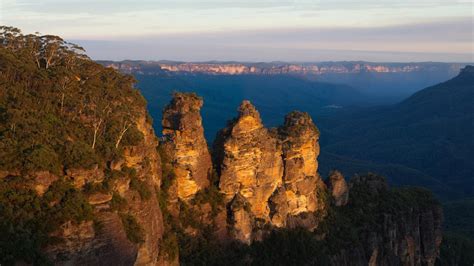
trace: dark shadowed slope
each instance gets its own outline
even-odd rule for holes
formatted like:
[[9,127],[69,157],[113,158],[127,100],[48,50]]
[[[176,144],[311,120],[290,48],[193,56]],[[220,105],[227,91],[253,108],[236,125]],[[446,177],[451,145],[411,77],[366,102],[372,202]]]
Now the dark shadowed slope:
[[[442,185],[426,184],[416,181],[421,185],[429,186],[445,196],[456,198],[474,194],[474,164],[472,160],[474,153],[474,67],[466,66],[457,77],[443,83],[427,88],[416,93],[404,101],[388,108],[376,108],[360,110],[356,112],[342,112],[338,114],[320,118],[319,124],[324,134],[329,136],[323,144],[324,152],[322,160],[334,161],[334,153],[345,158],[356,159],[378,165],[397,164],[410,168],[433,178],[433,182]],[[346,172],[350,173],[358,168],[347,162]],[[401,170],[399,174],[392,177],[396,180],[401,181],[406,172]],[[403,184],[407,182],[397,182]]]

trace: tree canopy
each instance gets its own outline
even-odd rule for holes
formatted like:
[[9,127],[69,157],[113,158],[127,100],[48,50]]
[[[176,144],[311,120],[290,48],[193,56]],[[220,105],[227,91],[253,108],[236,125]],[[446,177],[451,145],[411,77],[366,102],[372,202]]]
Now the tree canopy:
[[1,26],[0,31],[0,123],[0,170],[14,170],[31,171],[45,170],[58,174],[66,168],[88,168],[96,164],[110,160],[120,155],[122,146],[136,143],[142,137],[134,122],[146,104],[143,98],[133,86],[134,81],[133,77],[121,74],[112,69],[106,68],[94,62],[84,54],[84,49],[57,36],[33,34],[24,35],[18,28]]

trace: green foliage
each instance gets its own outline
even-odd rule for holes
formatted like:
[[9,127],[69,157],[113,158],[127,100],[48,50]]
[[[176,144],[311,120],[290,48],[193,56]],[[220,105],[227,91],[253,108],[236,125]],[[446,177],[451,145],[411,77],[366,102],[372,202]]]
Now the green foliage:
[[26,171],[49,171],[53,173],[59,173],[60,169],[60,165],[58,155],[50,147],[41,145],[36,146],[31,148],[24,151],[25,157],[24,165],[22,169]]
[[163,145],[161,144],[156,148],[160,155],[162,173],[161,188],[155,187],[155,194],[162,212],[163,218],[164,228],[164,232],[163,236],[160,242],[160,256],[167,258],[172,262],[178,256],[179,252],[179,247],[178,238],[176,234],[179,228],[176,222],[172,216],[168,208],[169,189],[175,179],[174,171],[171,165],[171,161],[165,150]]
[[193,207],[197,205],[189,205],[183,201],[179,200],[179,217],[180,225],[184,228],[191,227],[195,229],[201,229],[204,227],[203,226],[198,219],[198,212]]
[[96,164],[100,162],[99,158],[97,156],[91,146],[82,141],[77,141],[73,142],[65,143],[64,150],[64,157],[63,161],[66,168],[80,168],[89,169]]
[[144,233],[143,229],[137,221],[135,217],[133,215],[129,214],[120,214],[121,218],[122,224],[126,233],[127,237],[130,241],[134,243],[139,244],[144,242]]
[[218,187],[212,184],[210,186],[204,189],[199,191],[191,201],[191,205],[195,205],[199,206],[208,203],[210,204],[212,211],[211,215],[214,217],[217,215],[219,210],[224,207],[224,203],[222,194],[219,191]]
[[127,200],[119,195],[118,193],[114,192],[112,196],[112,199],[110,203],[111,209],[117,211],[124,211],[127,206]]
[[142,132],[140,131],[135,127],[131,127],[124,136],[121,143],[126,146],[132,146],[140,144],[141,141],[143,141],[144,137]]
[[474,240],[474,199],[466,199],[464,200],[455,201],[451,202],[447,202],[443,204],[443,208],[445,220],[444,223],[446,231],[454,232],[465,236]]
[[91,207],[81,192],[76,190],[70,182],[61,179],[53,183],[45,194],[41,197],[33,190],[26,185],[24,178],[18,177],[13,178],[0,179],[0,263],[11,264],[15,261],[19,260],[23,260],[30,263],[43,264],[46,262],[41,252],[41,248],[55,240],[48,236],[61,225],[68,221],[79,223],[93,218]]
[[435,264],[438,266],[448,266],[452,265],[467,266],[472,266],[474,263],[474,240],[468,238],[464,236],[454,233],[448,232],[443,235],[443,241],[441,245],[440,253],[440,257]]
[[[79,191],[69,182],[61,178],[67,169],[91,169],[96,165],[102,167],[121,157],[124,145],[136,145],[143,140],[143,135],[135,124],[144,113],[146,102],[137,90],[133,88],[134,79],[130,76],[123,75],[112,69],[103,67],[85,56],[81,47],[67,42],[56,36],[31,34],[24,35],[16,28],[0,26],[0,170],[12,173],[20,173],[20,177],[6,177],[0,181],[0,264],[11,264],[20,259],[29,264],[46,264],[40,250],[53,241],[48,235],[66,222],[79,223],[86,220],[93,220],[93,210],[86,198],[86,194],[100,192],[109,193],[115,180],[122,177],[136,178],[135,170],[127,169],[125,173],[108,170],[102,183],[88,183],[83,191]],[[31,172],[48,171],[59,177],[49,188],[43,196],[39,196],[30,186]],[[122,219],[127,229],[127,233],[133,241],[140,242],[143,235],[134,219],[124,215]],[[139,191],[141,198],[149,198],[151,194],[141,182],[134,180],[132,186]],[[120,211],[126,206],[126,200],[114,194],[111,207]]]
[[130,188],[138,192],[142,200],[147,200],[151,198],[152,194],[152,193],[147,184],[145,181],[140,180],[136,177],[132,177],[130,181]]
[[143,135],[137,128],[135,122],[145,109],[145,100],[133,86],[134,81],[132,77],[123,75],[112,69],[106,68],[92,61],[83,54],[83,49],[56,36],[24,35],[17,29],[9,27],[0,27],[0,159],[0,169],[12,171],[20,170],[29,171],[39,171],[44,170],[60,174],[64,168],[88,168],[120,157],[123,145],[136,145],[143,139]]
[[165,231],[162,238],[160,242],[160,255],[162,255],[170,261],[174,261],[177,257],[179,254],[179,245],[178,240],[175,233],[170,230],[165,230]]

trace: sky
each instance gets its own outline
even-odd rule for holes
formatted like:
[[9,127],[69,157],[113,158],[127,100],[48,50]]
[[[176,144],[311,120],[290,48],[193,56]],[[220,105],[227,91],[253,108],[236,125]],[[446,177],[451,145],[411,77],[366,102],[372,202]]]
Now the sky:
[[324,61],[357,60],[395,62],[420,61],[474,62],[474,0],[249,0],[168,0],[0,0],[0,24],[18,27],[25,33],[37,32],[57,35],[83,46],[93,59],[121,60],[126,59],[195,61],[220,60],[251,61]]

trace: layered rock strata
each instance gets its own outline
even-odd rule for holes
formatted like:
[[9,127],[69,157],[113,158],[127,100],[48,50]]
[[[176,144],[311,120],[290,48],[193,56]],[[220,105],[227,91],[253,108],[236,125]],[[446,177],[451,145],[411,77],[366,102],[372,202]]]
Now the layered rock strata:
[[249,229],[258,227],[263,224],[269,224],[278,227],[283,227],[288,225],[314,228],[314,221],[306,221],[302,222],[294,218],[303,213],[311,213],[324,208],[320,203],[318,207],[317,192],[318,188],[324,189],[324,185],[317,172],[317,157],[319,153],[319,147],[318,142],[319,134],[308,113],[294,112],[286,116],[285,125],[278,130],[269,130],[264,127],[257,109],[249,102],[244,100],[238,110],[238,117],[231,121],[228,126],[219,133],[214,149],[217,154],[217,160],[220,167],[220,180],[219,187],[228,206],[231,225],[235,238],[248,243],[255,237]]
[[[226,204],[230,204],[230,215],[237,238],[245,242],[251,242],[251,224],[256,219],[266,222],[270,221],[270,209],[268,205],[268,200],[282,181],[283,169],[283,163],[281,157],[282,151],[277,138],[270,133],[263,125],[258,112],[250,102],[244,100],[238,110],[238,117],[231,122],[228,127],[221,131],[215,147],[220,152],[220,180],[219,187]],[[255,217],[252,220],[246,216]],[[242,211],[247,212],[243,215]]]
[[[48,257],[55,265],[161,265],[166,262],[160,257],[160,243],[163,233],[163,227],[162,214],[156,197],[152,195],[145,199],[140,196],[137,190],[131,187],[131,178],[126,174],[111,182],[111,192],[98,192],[89,196],[89,202],[94,208],[95,221],[88,221],[78,224],[69,222],[63,225],[51,235],[60,240],[57,244],[48,245],[44,250]],[[160,186],[161,178],[160,157],[156,149],[158,142],[150,123],[146,119],[146,114],[144,110],[136,122],[137,129],[142,133],[144,138],[137,146],[125,146],[123,159],[109,163],[114,171],[121,172],[125,169],[134,173],[134,178],[142,182],[154,195],[154,188]],[[90,170],[74,169],[68,172],[68,176],[79,189],[87,184],[100,183],[103,179],[106,169],[98,166]],[[143,233],[141,241],[137,242],[132,242],[127,235],[127,230],[124,226],[123,219],[125,215],[134,218]],[[112,194],[116,194],[126,201],[126,205],[119,212],[112,207]]]
[[164,140],[162,143],[167,151],[170,158],[174,173],[176,177],[177,195],[180,200],[187,202],[195,196],[197,192],[209,186],[209,176],[212,166],[211,158],[205,138],[200,111],[203,104],[202,99],[191,93],[176,93],[171,102],[164,110],[162,123]]
[[278,129],[278,134],[282,147],[282,156],[284,163],[284,172],[282,185],[271,200],[274,207],[272,214],[272,222],[275,226],[282,227],[291,226],[301,226],[314,229],[315,221],[306,221],[302,223],[298,221],[295,217],[303,213],[312,213],[325,207],[318,197],[317,192],[325,190],[325,186],[317,172],[318,166],[317,158],[319,154],[320,150],[318,141],[319,137],[319,133],[310,116],[306,113],[294,111],[286,116],[284,125]]

